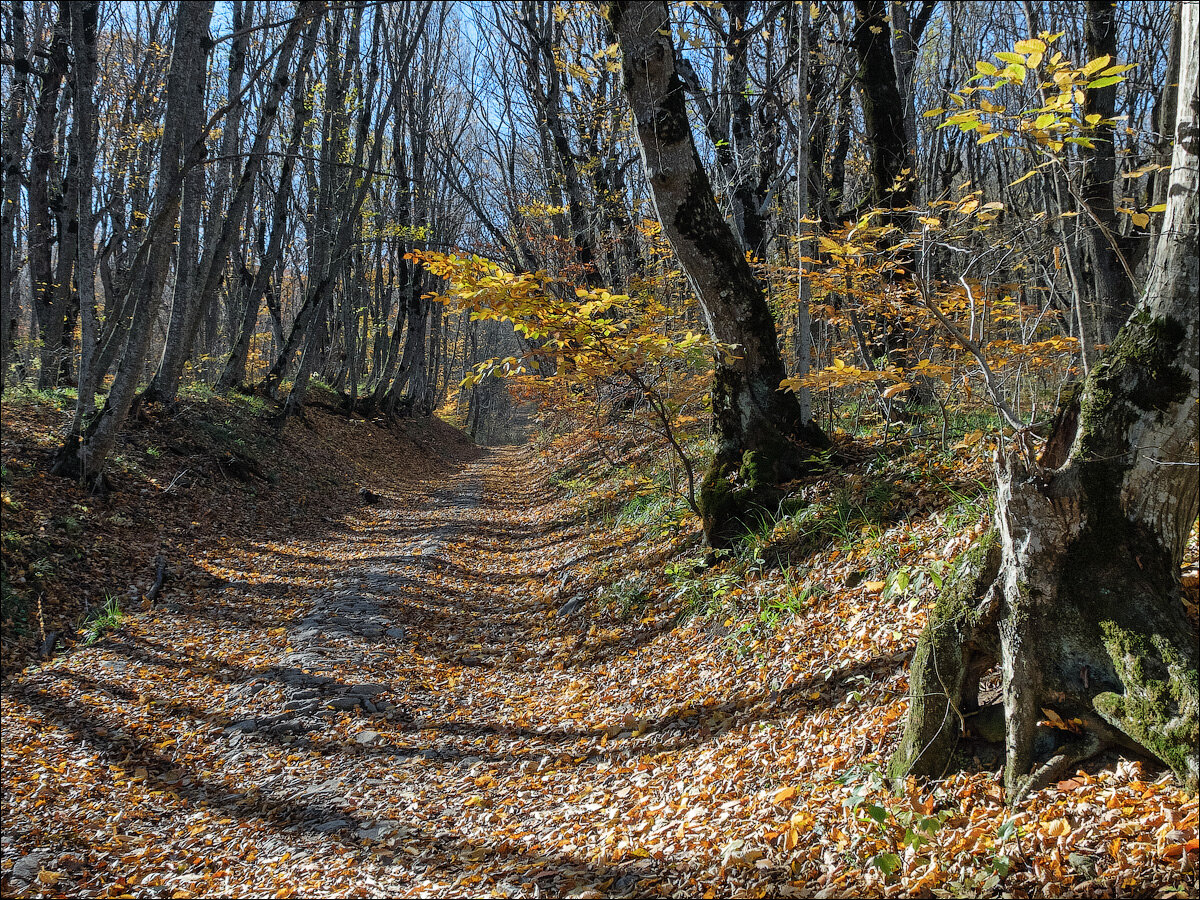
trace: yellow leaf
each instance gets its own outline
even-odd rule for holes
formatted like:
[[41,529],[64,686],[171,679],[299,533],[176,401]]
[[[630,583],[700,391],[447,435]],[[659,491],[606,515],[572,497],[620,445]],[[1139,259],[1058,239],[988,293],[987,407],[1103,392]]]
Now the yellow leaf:
[[877,593],[883,590],[886,585],[886,581],[868,581],[864,583],[867,590],[872,593]]
[[1131,214],[1130,218],[1134,225],[1139,228],[1144,228],[1149,222],[1149,215],[1142,212],[1138,212]]
[[1061,728],[1065,726],[1065,724],[1060,716],[1053,710],[1045,708],[1041,709],[1046,718],[1054,727]]
[[1069,822],[1064,818],[1059,818],[1048,823],[1044,829],[1047,834],[1052,837],[1058,838],[1070,833],[1071,829]]
[[885,399],[889,399],[911,388],[913,386],[906,382],[900,382],[889,387],[882,392],[882,397]]
[[37,880],[41,883],[47,885],[54,885],[62,877],[62,873],[50,871],[43,869],[37,874]]
[[797,792],[795,788],[790,786],[782,788],[775,793],[773,800],[776,804],[781,804],[793,799],[796,796]]

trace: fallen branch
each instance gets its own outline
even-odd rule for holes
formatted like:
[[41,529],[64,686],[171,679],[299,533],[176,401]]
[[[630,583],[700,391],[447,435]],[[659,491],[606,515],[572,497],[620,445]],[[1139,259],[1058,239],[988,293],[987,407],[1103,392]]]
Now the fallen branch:
[[166,558],[163,554],[159,554],[156,558],[156,572],[155,581],[146,596],[145,601],[148,605],[152,605],[156,600],[162,590],[167,572],[167,562]]

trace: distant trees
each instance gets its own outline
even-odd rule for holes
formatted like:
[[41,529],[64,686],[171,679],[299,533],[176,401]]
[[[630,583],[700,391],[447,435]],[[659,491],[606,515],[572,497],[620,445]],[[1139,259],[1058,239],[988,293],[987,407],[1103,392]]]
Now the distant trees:
[[[908,396],[902,417],[918,420],[951,396],[937,376],[921,375],[905,396],[906,371],[955,353],[911,304],[919,286],[993,356],[1031,340],[1061,339],[1057,370],[1031,389],[1018,359],[1007,382],[1030,407],[1044,408],[1071,364],[1088,369],[1142,288],[1167,186],[1161,167],[1171,143],[1169,62],[1181,45],[1173,3],[849,1],[800,5],[773,0],[652,6],[531,0],[470,5],[438,0],[401,4],[252,0],[213,6],[148,0],[73,7],[53,0],[5,0],[1,7],[4,178],[0,249],[0,379],[79,391],[59,471],[95,477],[138,403],[174,404],[197,385],[262,392],[299,415],[315,379],[360,415],[427,415],[450,399],[463,422],[506,406],[499,382],[457,385],[478,361],[531,349],[506,324],[449,312],[425,296],[440,287],[410,251],[455,248],[481,253],[516,271],[548,273],[557,292],[599,287],[663,303],[676,325],[706,329],[735,354],[715,361],[711,404],[716,442],[707,531],[718,544],[733,539],[749,482],[785,482],[824,440],[781,383],[813,395],[829,432],[854,384],[872,386],[864,402],[897,419],[893,397]],[[1098,117],[1091,141],[1063,146],[1051,164],[1039,140],[993,141],[945,116],[983,95],[957,94],[992,52],[1043,30],[1062,34],[1054,48],[1082,64],[1095,54],[1138,60],[1137,88],[1120,79],[1080,92],[1080,115]],[[627,64],[636,35],[616,29],[620,10],[653,9],[662,22],[640,51],[671,56],[657,84]],[[1045,91],[1033,77],[987,95],[1011,110],[1040,107]],[[615,386],[600,402],[631,406]],[[822,375],[838,361],[859,377]],[[718,514],[723,483],[738,500]],[[766,466],[747,463],[746,452],[771,456]],[[1018,303],[1017,323],[996,309]]]

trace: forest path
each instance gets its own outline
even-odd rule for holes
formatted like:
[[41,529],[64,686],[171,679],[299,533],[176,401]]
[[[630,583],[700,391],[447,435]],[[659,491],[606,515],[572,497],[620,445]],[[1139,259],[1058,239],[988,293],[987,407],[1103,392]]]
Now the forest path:
[[[852,577],[863,562],[836,547],[810,561],[807,600],[769,627],[747,615],[736,626],[734,606],[769,612],[788,587],[754,569],[709,570],[703,583],[691,574],[695,521],[655,528],[612,513],[637,497],[638,485],[625,479],[563,497],[549,471],[579,475],[580,459],[542,458],[530,448],[478,449],[440,439],[388,447],[347,433],[337,446],[338,484],[380,493],[380,503],[337,513],[303,492],[334,473],[315,464],[278,499],[311,510],[302,521],[278,515],[193,555],[200,578],[176,577],[153,610],[133,610],[106,637],[6,681],[2,698],[4,787],[0,894],[17,897],[791,896],[918,895],[953,875],[963,895],[993,891],[1000,827],[1020,826],[1021,842],[1006,845],[1014,892],[1037,895],[1077,877],[1071,853],[1109,867],[1104,881],[1074,882],[1080,895],[1161,894],[1146,887],[1177,883],[1194,896],[1197,799],[1144,776],[1136,762],[1062,782],[1018,813],[1002,806],[999,782],[987,771],[969,772],[894,801],[873,777],[895,742],[907,688],[904,665],[924,619],[917,604],[883,602]],[[884,875],[912,822],[930,821],[928,858],[904,855],[905,879]],[[722,613],[676,621],[689,597]],[[949,535],[934,522],[919,552],[935,552]],[[910,523],[879,541],[910,540]],[[344,465],[356,449],[362,465]]]
[[[226,586],[192,602],[165,602],[148,614],[131,617],[100,643],[53,662],[25,679],[11,695],[35,713],[27,716],[6,702],[5,758],[29,746],[87,772],[86,779],[53,785],[54,794],[79,809],[69,832],[22,856],[8,873],[10,888],[40,892],[39,872],[76,874],[73,890],[104,895],[161,885],[165,895],[388,895],[647,895],[669,890],[669,868],[622,838],[623,807],[644,804],[627,779],[644,750],[624,748],[639,726],[627,712],[604,726],[584,725],[592,692],[626,686],[616,655],[664,632],[663,626],[597,635],[584,613],[555,614],[578,566],[601,552],[586,524],[546,486],[544,467],[528,448],[501,448],[456,466],[452,473],[400,485],[372,484],[383,500],[315,537],[258,542],[202,564]],[[570,840],[585,825],[589,849]]]

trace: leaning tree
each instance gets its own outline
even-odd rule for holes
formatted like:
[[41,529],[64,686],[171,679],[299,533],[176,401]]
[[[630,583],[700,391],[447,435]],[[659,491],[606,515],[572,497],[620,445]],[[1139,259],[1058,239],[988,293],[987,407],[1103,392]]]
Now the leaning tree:
[[[1007,797],[1018,800],[1105,746],[1118,745],[1159,758],[1192,790],[1197,789],[1199,688],[1195,634],[1180,601],[1179,564],[1200,507],[1198,424],[1198,169],[1200,146],[1200,97],[1198,91],[1200,6],[1188,3],[1183,10],[1176,137],[1165,218],[1143,295],[1120,333],[1072,399],[1061,406],[1040,457],[1034,459],[1026,432],[997,453],[998,495],[994,529],[965,556],[955,583],[939,600],[918,643],[911,668],[909,712],[901,744],[891,760],[889,775],[898,787],[907,775],[941,776],[950,765],[964,722],[990,712],[979,707],[980,676],[998,665],[1002,681],[1001,701],[993,711],[1002,714]],[[1048,710],[1073,729],[1039,726]]]
[[706,537],[715,548],[727,545],[758,510],[779,500],[779,484],[795,476],[817,448],[828,447],[828,440],[816,425],[804,419],[795,395],[779,390],[785,372],[765,292],[719,209],[693,137],[685,103],[685,86],[679,75],[666,2],[611,2],[604,8],[621,50],[623,86],[635,118],[637,139],[657,215],[666,236],[698,300],[712,339],[732,349],[717,359],[711,397],[717,449],[702,485],[700,503]]

